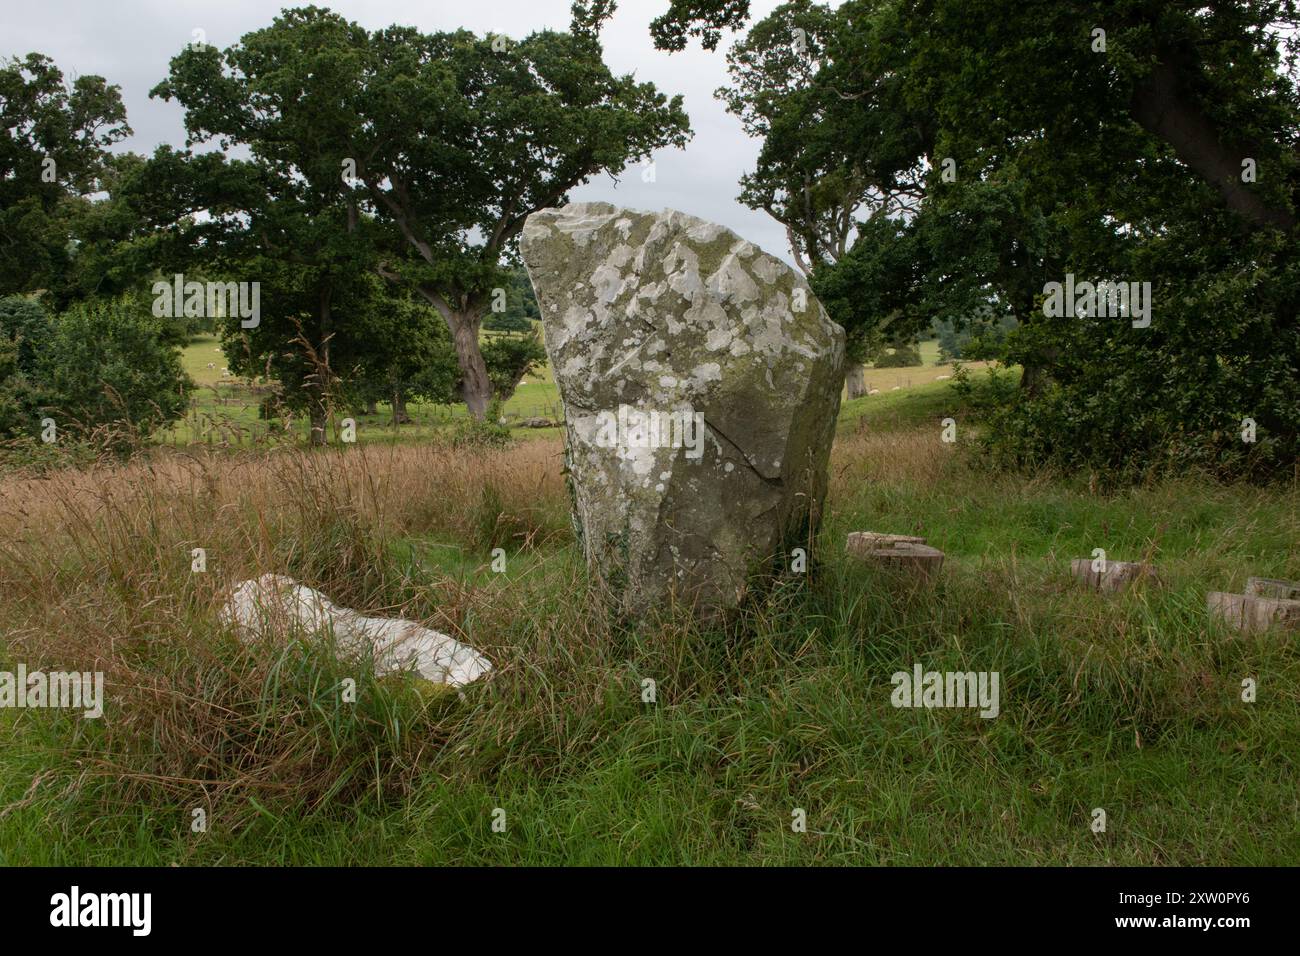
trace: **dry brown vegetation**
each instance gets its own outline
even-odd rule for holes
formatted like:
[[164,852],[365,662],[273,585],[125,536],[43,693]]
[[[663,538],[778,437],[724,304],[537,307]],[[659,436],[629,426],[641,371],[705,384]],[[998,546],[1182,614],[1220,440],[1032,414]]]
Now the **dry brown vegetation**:
[[[291,575],[328,593],[334,601],[373,613],[416,617],[483,650],[499,663],[494,697],[506,710],[538,720],[546,712],[558,744],[566,724],[592,709],[604,687],[629,680],[603,616],[587,594],[573,553],[555,558],[555,546],[571,540],[559,442],[533,440],[502,450],[467,451],[438,445],[368,446],[314,452],[290,448],[238,455],[156,449],[131,461],[0,480],[0,619],[6,622],[10,657],[42,667],[104,671],[116,718],[77,756],[78,782],[97,775],[126,787],[107,790],[109,800],[156,791],[211,801],[229,793],[286,791],[311,810],[357,786],[404,785],[429,749],[446,746],[455,735],[424,705],[421,736],[393,729],[401,686],[373,687],[374,711],[351,747],[341,745],[334,683],[348,669],[285,641],[245,648],[214,622],[230,585],[269,571]],[[934,442],[918,434],[896,433],[842,441],[833,471],[840,494],[869,470],[875,479],[935,480],[946,465]],[[659,633],[660,675],[684,673],[689,627],[668,625]],[[486,571],[492,547],[506,547],[523,564],[534,551],[547,557],[504,584]],[[375,740],[381,737],[397,759],[378,774],[356,765],[357,749]],[[459,574],[422,563],[420,543],[459,550]],[[205,549],[207,572],[190,570],[194,548]],[[537,697],[539,673],[557,698]],[[517,667],[526,678],[509,690]]]

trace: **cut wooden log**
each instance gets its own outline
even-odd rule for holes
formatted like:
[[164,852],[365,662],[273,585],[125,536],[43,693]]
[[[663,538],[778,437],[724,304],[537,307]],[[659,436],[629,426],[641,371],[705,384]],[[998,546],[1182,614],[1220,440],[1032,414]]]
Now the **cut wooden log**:
[[1248,594],[1242,595],[1211,591],[1207,596],[1207,607],[1212,617],[1218,617],[1237,629],[1246,633],[1255,633],[1275,626],[1287,629],[1300,629],[1300,600],[1266,597]]
[[1145,582],[1158,583],[1159,579],[1156,569],[1153,565],[1141,562],[1105,561],[1105,571],[1098,571],[1093,569],[1093,558],[1073,559],[1071,566],[1072,574],[1095,591],[1119,591],[1137,582]]

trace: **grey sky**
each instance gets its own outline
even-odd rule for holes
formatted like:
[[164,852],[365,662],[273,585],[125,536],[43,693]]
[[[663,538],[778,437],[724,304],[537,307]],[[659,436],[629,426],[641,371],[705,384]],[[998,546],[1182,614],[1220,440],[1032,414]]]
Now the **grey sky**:
[[[225,48],[250,31],[269,24],[282,7],[305,4],[268,0],[4,0],[0,5],[0,57],[40,52],[51,56],[66,75],[99,74],[120,86],[135,135],[121,147],[148,154],[158,143],[185,144],[179,105],[149,99],[148,91],[166,75],[169,59],[201,29],[203,41]],[[739,176],[752,166],[758,147],[711,95],[726,79],[724,51],[729,39],[713,54],[695,47],[674,55],[655,51],[649,37],[648,22],[667,8],[669,0],[620,0],[618,11],[603,33],[607,62],[616,73],[631,72],[669,94],[682,93],[695,135],[684,150],[663,150],[655,156],[655,182],[644,182],[640,167],[628,169],[617,184],[607,175],[573,191],[574,200],[602,200],[641,209],[675,208],[724,224],[774,254],[790,259],[783,230],[764,214],[746,209],[735,201]],[[519,37],[540,28],[566,29],[571,0],[482,0],[476,3],[429,0],[318,0],[318,5],[328,7],[372,30],[398,22],[431,31],[458,27]],[[779,0],[753,0],[755,16],[766,15]]]

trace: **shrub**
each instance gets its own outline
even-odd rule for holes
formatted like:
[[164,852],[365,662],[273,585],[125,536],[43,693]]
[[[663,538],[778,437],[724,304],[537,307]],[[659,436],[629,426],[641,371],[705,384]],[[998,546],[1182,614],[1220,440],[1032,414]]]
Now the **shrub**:
[[15,359],[18,369],[29,376],[36,371],[38,356],[50,339],[52,329],[49,318],[44,309],[37,301],[21,296],[0,297],[0,336],[6,339],[16,347]]
[[495,398],[503,403],[512,396],[522,378],[546,358],[545,350],[536,332],[523,335],[506,334],[494,337],[480,346]]
[[995,318],[986,314],[978,314],[963,321],[934,319],[932,327],[938,338],[940,364],[946,364],[958,359],[977,360],[989,360],[1002,359],[1006,351],[1007,334],[1018,325],[1014,316],[1008,314]]
[[879,368],[914,367],[923,364],[918,348],[912,345],[901,345],[881,352],[874,360],[874,367]]
[[531,331],[532,325],[527,317],[520,315],[508,313],[490,313],[483,319],[482,328],[487,331],[510,332],[518,333]]
[[450,432],[449,443],[456,448],[498,448],[508,446],[513,440],[509,427],[501,424],[502,404],[499,399],[494,399],[488,409],[484,420],[480,421],[472,417],[458,419]]
[[185,412],[193,382],[183,369],[178,351],[163,341],[164,331],[159,320],[140,308],[119,302],[80,305],[58,317],[49,340],[39,359],[40,377],[49,390],[49,410],[61,427],[84,433],[99,426],[114,425],[143,437],[156,428],[179,419]]

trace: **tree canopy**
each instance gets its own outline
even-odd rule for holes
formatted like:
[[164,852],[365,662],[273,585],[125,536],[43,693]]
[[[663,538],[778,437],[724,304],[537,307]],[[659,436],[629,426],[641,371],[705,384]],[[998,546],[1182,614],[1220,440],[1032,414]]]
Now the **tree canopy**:
[[[1300,422],[1300,266],[1297,262],[1296,209],[1300,196],[1300,99],[1295,78],[1300,21],[1293,0],[1241,2],[1021,2],[1017,0],[850,0],[834,10],[796,1],[751,27],[731,53],[733,86],[723,94],[763,142],[757,169],[742,180],[742,200],[795,223],[794,247],[831,249],[814,285],[831,312],[860,333],[925,327],[933,320],[1014,322],[1005,358],[1024,367],[1020,391],[992,422],[991,440],[1010,461],[1085,463],[1115,472],[1143,468],[1155,460],[1197,461],[1244,473],[1277,472],[1295,460]],[[818,213],[842,210],[848,203],[816,199],[849,180],[871,183],[885,195],[891,186],[919,182],[924,192],[894,215],[854,215],[852,246],[845,252],[817,235]],[[1047,289],[1067,281],[1122,282],[1150,291],[1151,321],[1136,326],[1123,316],[1044,314]],[[673,2],[652,32],[663,49],[680,49],[694,36],[710,47],[749,19],[745,3]],[[1240,439],[1249,420],[1257,441]]]
[[50,58],[33,52],[23,58],[0,62],[0,295],[59,289],[67,282],[74,251],[74,222],[81,207],[75,200],[99,191],[110,162],[108,148],[131,134],[118,88],[99,76],[84,74],[69,84]]
[[[228,207],[232,190],[249,222],[239,221],[235,233],[262,246],[245,255],[275,255],[278,247],[333,276],[370,269],[424,297],[446,321],[460,363],[464,399],[474,415],[483,416],[493,389],[478,345],[478,332],[493,292],[507,283],[503,265],[511,259],[524,221],[533,211],[565,202],[569,190],[602,171],[614,173],[662,146],[683,144],[690,130],[679,97],[669,100],[650,85],[612,74],[601,57],[599,9],[577,10],[571,32],[541,31],[517,41],[459,31],[431,33],[396,26],[373,32],[324,9],[308,7],[284,11],[270,27],[248,34],[228,50],[188,49],[173,60],[171,78],[155,92],[183,103],[192,139],[250,147],[250,164],[188,156],[192,183],[211,183],[215,174],[236,180],[195,194],[199,202]],[[197,240],[211,226],[190,231]],[[227,219],[214,228],[229,232]]]

